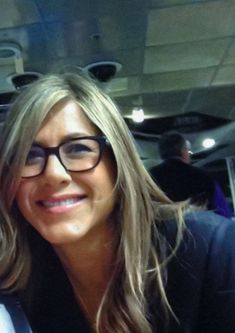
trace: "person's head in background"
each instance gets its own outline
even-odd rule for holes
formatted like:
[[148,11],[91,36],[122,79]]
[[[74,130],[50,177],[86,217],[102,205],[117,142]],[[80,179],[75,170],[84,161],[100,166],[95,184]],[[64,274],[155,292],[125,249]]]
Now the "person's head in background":
[[189,145],[183,135],[175,131],[170,131],[165,133],[160,137],[159,144],[159,152],[162,159],[165,160],[172,158],[177,158],[188,164],[190,164],[191,161],[189,149]]
[[[30,253],[26,231],[29,227],[29,222],[33,227],[36,218],[26,201],[25,207],[31,214],[25,214],[22,204],[26,191],[31,198],[38,198],[37,209],[42,205],[49,207],[53,206],[53,202],[46,202],[47,195],[52,190],[44,185],[53,174],[48,172],[48,168],[52,166],[52,159],[64,175],[67,170],[70,181],[63,183],[64,188],[71,182],[76,185],[79,181],[79,177],[86,177],[86,173],[92,176],[104,161],[108,159],[110,163],[106,163],[105,180],[110,174],[114,175],[113,187],[109,193],[114,195],[113,206],[108,218],[114,230],[111,242],[118,245],[115,260],[117,264],[106,295],[108,302],[103,301],[102,306],[103,321],[110,323],[110,318],[120,318],[113,325],[118,327],[130,322],[138,328],[136,332],[151,332],[142,306],[145,304],[144,293],[149,277],[146,271],[150,263],[155,267],[152,272],[156,279],[156,292],[161,295],[166,304],[165,293],[159,272],[159,255],[156,251],[151,241],[151,231],[156,221],[156,201],[158,207],[171,202],[154,183],[140,160],[131,135],[120,113],[109,97],[99,90],[93,82],[81,75],[65,74],[61,75],[47,75],[31,85],[15,102],[10,112],[1,136],[0,149],[0,182],[1,248],[1,263],[0,274],[2,283],[1,287],[6,290],[18,290],[26,285],[30,271]],[[41,168],[32,174],[28,173],[26,166],[27,159],[36,158],[36,165],[41,158],[37,150],[31,150],[35,143],[45,148],[59,146],[64,142],[54,137],[58,130],[53,120],[58,113],[64,115],[59,118],[64,132],[63,117],[68,118],[65,111],[68,104],[79,110],[80,118],[75,120],[77,126],[84,126],[91,128],[91,135],[106,136],[105,154],[101,155],[101,159],[93,169],[78,173],[64,169],[59,157],[54,152],[46,158],[45,170]],[[55,241],[49,236],[45,238],[45,225],[43,229],[35,228],[49,243]],[[98,214],[92,214],[93,221],[97,220],[105,205],[101,205]],[[125,309],[125,316],[118,312],[120,308]],[[96,196],[91,204],[97,205]],[[87,189],[86,185],[81,185],[82,190]],[[102,197],[103,203],[108,198]],[[30,217],[31,221],[27,220],[26,216]],[[23,179],[22,175],[30,178]],[[41,190],[39,195],[38,186]],[[136,311],[132,311],[133,306]]]

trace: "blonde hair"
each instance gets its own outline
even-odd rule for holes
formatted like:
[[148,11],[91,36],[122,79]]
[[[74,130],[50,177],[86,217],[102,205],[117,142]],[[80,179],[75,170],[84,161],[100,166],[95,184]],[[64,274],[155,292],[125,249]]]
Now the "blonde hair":
[[[181,207],[176,205],[172,206],[170,201],[152,180],[139,157],[132,137],[121,115],[110,98],[105,94],[89,79],[82,75],[68,73],[47,75],[34,83],[19,96],[14,103],[5,124],[0,144],[0,270],[1,286],[2,290],[14,291],[23,288],[27,283],[30,272],[31,257],[24,231],[25,222],[15,204],[15,195],[20,181],[22,168],[31,145],[34,139],[50,111],[55,104],[63,100],[74,100],[80,105],[88,118],[107,138],[111,146],[117,169],[117,180],[116,185],[120,201],[118,216],[120,224],[118,232],[119,242],[117,250],[116,268],[102,301],[98,312],[96,326],[97,332],[111,332],[122,333],[126,332],[147,333],[153,332],[146,314],[147,309],[146,290],[150,283],[155,285],[156,295],[161,298],[164,310],[170,309],[164,289],[163,273],[166,258],[161,251],[161,241],[157,234],[157,224],[167,215],[174,213],[180,225],[183,220]],[[153,243],[153,231],[157,235],[156,240],[158,244]]]

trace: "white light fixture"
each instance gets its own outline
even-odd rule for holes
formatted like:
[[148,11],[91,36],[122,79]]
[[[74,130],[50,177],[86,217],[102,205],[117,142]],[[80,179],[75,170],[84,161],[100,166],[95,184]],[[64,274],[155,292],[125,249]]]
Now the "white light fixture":
[[8,65],[12,63],[16,66],[15,67],[16,73],[19,73],[20,74],[24,72],[22,55],[20,46],[14,43],[10,43],[2,42],[4,43],[0,43],[0,64],[3,65]]
[[215,140],[212,138],[207,138],[203,140],[202,145],[204,148],[212,148],[215,144]]
[[139,123],[143,122],[145,118],[144,114],[144,110],[140,107],[134,107],[132,111],[132,120],[137,123]]

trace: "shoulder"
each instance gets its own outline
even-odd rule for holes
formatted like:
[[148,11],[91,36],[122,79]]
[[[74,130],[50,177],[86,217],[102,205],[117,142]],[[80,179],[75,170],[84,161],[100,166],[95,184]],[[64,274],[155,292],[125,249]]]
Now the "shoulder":
[[[214,276],[213,281],[214,288],[233,288],[235,298],[235,222],[217,214],[211,212],[205,211],[206,212],[191,213],[186,216],[186,225],[194,240],[197,246],[194,252],[202,248],[204,252],[203,256],[207,258],[207,272],[211,277]],[[216,280],[217,285],[214,284]]]
[[173,158],[172,159],[168,159],[157,165],[153,167],[149,170],[150,172],[150,174],[158,176],[164,176],[166,173],[171,172],[172,169],[177,169],[177,170],[182,167],[180,166],[185,163],[177,159]]
[[[215,269],[215,264],[218,263],[218,274],[222,272],[221,268],[226,268],[219,261],[226,258],[229,258],[231,267],[234,271],[234,286],[235,284],[235,223],[231,220],[210,211],[194,211],[196,212],[191,212],[185,215],[185,230],[179,251],[180,255],[188,256],[188,260],[199,262],[206,260],[208,264],[213,263]],[[169,231],[173,228],[170,226]]]
[[232,228],[232,230],[235,226],[235,223],[231,220],[217,214],[213,213],[213,211],[205,210],[197,210],[195,211],[191,211],[186,214],[185,213],[185,218],[186,226],[190,229],[195,229],[201,232],[203,229],[208,230],[209,234],[211,231],[212,233],[221,228],[222,229]]
[[8,333],[17,332],[32,333],[32,332],[27,319],[20,304],[19,300],[15,296],[11,295],[5,295],[0,294],[0,321],[1,333]]
[[[185,215],[185,221],[187,230],[193,234],[195,238],[203,239],[203,241],[211,245],[211,242],[215,243],[219,246],[223,242],[226,240],[226,244],[230,239],[234,239],[235,235],[235,222],[220,215],[216,214],[211,211],[194,211],[196,212],[191,212]],[[234,243],[234,250],[235,248],[235,241]]]
[[158,172],[160,170],[165,166],[165,162],[163,162],[159,164],[152,167],[151,167],[149,171],[150,171],[150,173]]
[[[196,332],[227,332],[231,333],[235,331],[235,319],[234,315],[235,305],[235,223],[227,219],[208,211],[188,213],[185,217],[186,229],[180,245],[175,255],[168,265],[168,279],[167,288],[169,300],[182,324],[183,327],[188,325],[192,327],[197,328]],[[172,235],[172,232],[174,223],[170,223],[166,235]]]
[[197,172],[201,174],[209,176],[211,179],[211,177],[208,171],[207,170],[200,167],[194,166],[196,165],[188,164],[189,165],[191,169],[195,170],[195,172]]
[[1,330],[3,330],[3,333],[4,333],[14,332],[14,327],[13,323],[11,319],[11,317],[7,308],[6,301],[4,300],[0,297],[0,322]]

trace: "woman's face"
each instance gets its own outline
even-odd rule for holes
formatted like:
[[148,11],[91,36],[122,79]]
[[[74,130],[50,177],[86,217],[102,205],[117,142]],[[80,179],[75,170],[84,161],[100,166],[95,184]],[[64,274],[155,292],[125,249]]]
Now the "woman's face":
[[[58,245],[76,241],[89,235],[97,237],[99,234],[107,231],[115,203],[114,185],[115,185],[115,175],[114,164],[109,158],[107,153],[103,153],[101,160],[95,168],[89,171],[79,172],[67,172],[55,155],[49,155],[46,167],[43,173],[33,178],[22,179],[17,192],[16,199],[19,209],[28,222],[48,241],[52,244]],[[50,147],[57,146],[68,137],[74,137],[96,135],[98,134],[97,130],[89,121],[84,114],[81,108],[74,101],[68,101],[57,104],[51,111],[48,120],[38,133],[34,142],[44,147]]]

